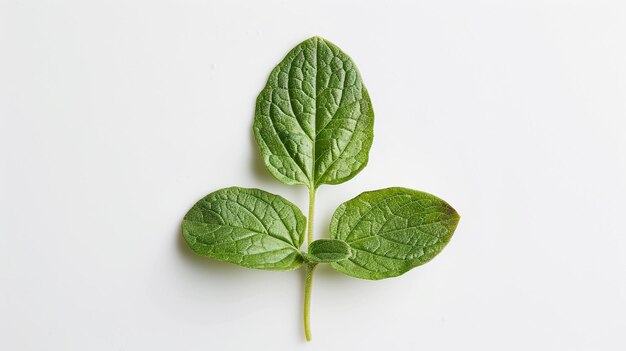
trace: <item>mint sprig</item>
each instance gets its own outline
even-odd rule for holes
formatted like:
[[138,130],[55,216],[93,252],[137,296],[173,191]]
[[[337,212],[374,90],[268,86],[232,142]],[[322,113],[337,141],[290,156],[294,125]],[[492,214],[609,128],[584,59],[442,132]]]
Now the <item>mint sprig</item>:
[[[313,37],[299,44],[275,67],[257,100],[253,130],[263,161],[272,175],[284,184],[304,184],[309,190],[308,219],[304,216],[298,207],[282,197],[257,189],[230,187],[213,192],[196,203],[185,216],[182,226],[184,238],[192,250],[200,255],[250,268],[270,270],[289,270],[305,267],[304,329],[307,342],[311,339],[309,316],[313,274],[317,265],[327,263],[336,270],[352,277],[375,280],[398,276],[434,258],[451,239],[460,217],[450,205],[433,195],[410,189],[398,187],[365,192],[339,206],[332,218],[329,239],[313,240],[316,189],[323,184],[340,184],[352,178],[367,165],[369,150],[372,144],[374,115],[371,102],[358,70],[350,57],[329,41],[318,37]],[[306,231],[308,251],[301,251]]]

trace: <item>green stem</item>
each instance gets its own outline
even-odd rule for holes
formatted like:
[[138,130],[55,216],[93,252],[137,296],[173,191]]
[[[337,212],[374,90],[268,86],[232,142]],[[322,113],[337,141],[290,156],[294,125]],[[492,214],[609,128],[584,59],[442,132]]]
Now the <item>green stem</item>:
[[[304,326],[305,336],[307,341],[311,341],[310,320],[310,307],[311,293],[313,274],[316,264],[312,263],[305,263],[305,285],[304,308]],[[316,189],[313,185],[309,190],[309,203],[307,225],[307,244],[309,245],[313,242],[314,220],[314,213]]]
[[313,275],[316,264],[307,263],[305,267],[306,274],[305,285],[304,308],[304,327],[305,335],[307,342],[311,340],[310,321],[310,301]]
[[307,244],[310,245],[313,240],[314,215],[315,199],[316,191],[315,187],[313,187],[309,189],[309,201],[307,229]]

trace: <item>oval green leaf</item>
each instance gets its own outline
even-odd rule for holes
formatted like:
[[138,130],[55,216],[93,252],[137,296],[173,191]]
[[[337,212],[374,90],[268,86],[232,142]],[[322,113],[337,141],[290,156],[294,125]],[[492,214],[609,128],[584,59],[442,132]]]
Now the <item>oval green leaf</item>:
[[198,254],[250,268],[272,270],[290,270],[298,267],[304,262],[298,248],[303,244],[306,222],[306,218],[296,206],[282,197],[257,189],[230,187],[213,192],[196,203],[185,216],[182,226],[183,235],[190,248]]
[[308,261],[316,263],[325,263],[336,262],[344,260],[351,256],[351,251],[349,245],[342,240],[332,239],[320,239],[312,242],[309,246],[308,253],[304,256]]
[[457,212],[447,203],[438,197],[419,191],[403,188],[390,188],[363,193],[340,205],[332,217],[331,226],[331,238],[344,240],[352,250],[352,256],[346,260],[330,264],[334,269],[351,276],[364,279],[376,280],[398,276],[432,259],[444,248],[451,238],[460,218]]
[[329,41],[318,37],[313,37],[297,45],[271,72],[267,84],[257,98],[255,117],[253,128],[256,141],[265,164],[271,173],[279,180],[287,184],[303,184],[312,189],[322,184],[339,184],[352,178],[366,166],[373,137],[373,126],[374,116],[370,99],[359,72],[350,57]]

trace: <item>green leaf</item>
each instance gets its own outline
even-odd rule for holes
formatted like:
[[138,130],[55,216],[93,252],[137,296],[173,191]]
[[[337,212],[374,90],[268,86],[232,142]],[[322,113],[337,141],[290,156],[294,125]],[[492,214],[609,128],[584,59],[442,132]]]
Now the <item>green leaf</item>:
[[363,193],[339,206],[332,218],[331,225],[331,238],[344,240],[351,247],[352,255],[346,260],[330,264],[334,269],[351,276],[364,279],[375,280],[398,276],[432,259],[444,248],[451,238],[460,218],[457,212],[446,202],[430,194],[405,188],[389,188]]
[[303,244],[306,219],[299,209],[289,201],[279,196],[257,189],[230,187],[213,192],[196,203],[185,216],[182,226],[183,236],[192,250],[201,255],[251,268],[273,270],[290,270],[299,267],[303,261],[299,248]]
[[337,262],[349,258],[352,253],[348,244],[342,240],[330,239],[321,239],[312,242],[309,246],[309,252],[304,256],[308,261],[316,263],[322,263]]
[[287,184],[303,184],[313,189],[322,184],[339,184],[352,178],[366,166],[373,137],[374,114],[368,93],[362,82],[360,74],[350,57],[329,41],[318,37],[313,37],[297,45],[272,71],[265,87],[258,96],[253,129],[263,159],[270,172],[279,180]]

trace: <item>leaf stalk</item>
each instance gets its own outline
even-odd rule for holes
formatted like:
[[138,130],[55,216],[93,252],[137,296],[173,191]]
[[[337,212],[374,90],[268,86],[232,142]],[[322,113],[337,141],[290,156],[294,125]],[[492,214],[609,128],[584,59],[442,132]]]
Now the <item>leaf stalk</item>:
[[307,342],[311,341],[310,314],[310,310],[311,292],[313,276],[314,271],[317,264],[311,263],[307,263],[305,266],[305,285],[304,308],[304,327],[305,337]]
[[[305,264],[305,285],[304,308],[304,331],[307,342],[311,340],[310,315],[310,307],[313,273],[317,264],[309,262]],[[313,241],[314,223],[314,213],[316,190],[315,186],[311,186],[309,189],[309,204],[307,220],[307,245],[311,245]]]
[[314,220],[314,210],[315,204],[316,188],[312,186],[309,190],[309,203],[307,221],[307,244],[309,245],[311,244],[313,240]]

